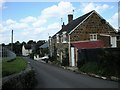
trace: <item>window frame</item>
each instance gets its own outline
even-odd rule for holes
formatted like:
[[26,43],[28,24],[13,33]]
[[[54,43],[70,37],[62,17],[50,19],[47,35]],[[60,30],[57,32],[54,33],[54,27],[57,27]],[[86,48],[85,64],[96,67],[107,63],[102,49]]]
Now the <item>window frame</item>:
[[59,43],[60,42],[59,38],[59,34],[56,34],[56,42]]
[[67,43],[67,38],[66,31],[62,32],[62,43]]
[[97,34],[90,34],[90,41],[96,41],[97,39]]

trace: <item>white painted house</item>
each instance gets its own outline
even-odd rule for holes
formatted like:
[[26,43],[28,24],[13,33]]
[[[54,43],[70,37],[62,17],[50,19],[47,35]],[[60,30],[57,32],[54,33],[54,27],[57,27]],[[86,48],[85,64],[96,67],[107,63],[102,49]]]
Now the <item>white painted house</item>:
[[27,44],[25,45],[23,45],[22,48],[22,55],[24,56],[28,56],[32,53],[32,49],[31,45]]

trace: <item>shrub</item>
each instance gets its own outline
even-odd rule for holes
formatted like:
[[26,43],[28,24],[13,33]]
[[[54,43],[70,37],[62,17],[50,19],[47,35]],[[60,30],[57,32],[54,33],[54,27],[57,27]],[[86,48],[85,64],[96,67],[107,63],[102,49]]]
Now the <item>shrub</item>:
[[85,64],[85,60],[83,58],[82,60],[78,60],[77,63],[77,67],[80,68]]
[[31,71],[29,71],[25,73],[23,73],[20,75],[8,80],[7,82],[2,85],[2,90],[10,89],[11,88],[18,89],[22,88],[21,89],[23,88],[28,89],[33,89],[33,88],[37,82],[36,81],[35,77],[35,73],[32,69]]
[[34,53],[31,53],[30,56],[31,59],[34,59]]
[[67,58],[63,58],[61,65],[64,66],[69,66],[69,59]]

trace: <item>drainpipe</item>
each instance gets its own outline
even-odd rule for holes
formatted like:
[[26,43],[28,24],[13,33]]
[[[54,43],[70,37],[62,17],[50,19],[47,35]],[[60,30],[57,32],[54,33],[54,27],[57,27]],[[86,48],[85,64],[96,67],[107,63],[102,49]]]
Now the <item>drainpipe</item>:
[[71,60],[71,56],[70,47],[70,35],[68,33],[69,40],[68,44],[69,44],[69,65],[71,65],[71,61],[70,60]]

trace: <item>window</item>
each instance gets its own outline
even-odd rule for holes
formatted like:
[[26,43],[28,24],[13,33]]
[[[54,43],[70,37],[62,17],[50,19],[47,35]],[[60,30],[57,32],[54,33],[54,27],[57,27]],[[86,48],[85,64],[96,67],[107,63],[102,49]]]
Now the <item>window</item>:
[[56,38],[57,43],[59,43],[59,33],[58,35],[57,33]]
[[92,41],[96,41],[97,39],[97,34],[90,34],[90,40]]
[[62,42],[65,43],[67,42],[66,32],[63,32],[62,37]]

